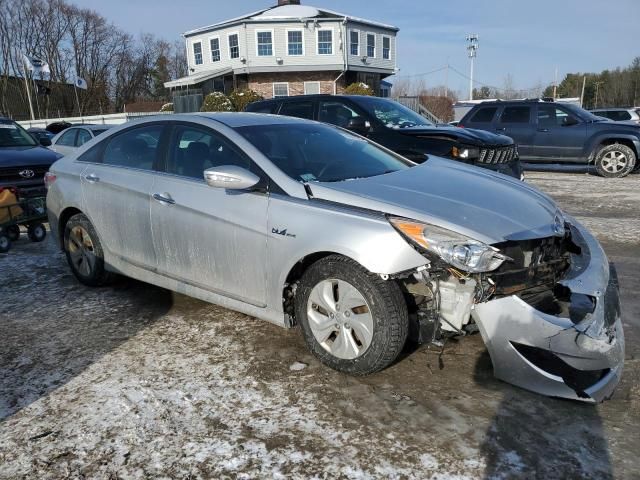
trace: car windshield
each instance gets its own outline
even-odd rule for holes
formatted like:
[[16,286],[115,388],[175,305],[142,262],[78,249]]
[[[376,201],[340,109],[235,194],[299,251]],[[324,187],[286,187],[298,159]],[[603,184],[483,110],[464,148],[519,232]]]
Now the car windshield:
[[390,128],[403,128],[419,126],[429,126],[433,125],[428,120],[412,110],[397,102],[389,100],[372,97],[363,97],[356,102]]
[[0,119],[0,147],[15,147],[36,146],[37,144],[34,138],[18,124],[10,120]]
[[564,107],[580,119],[587,122],[598,122],[607,121],[607,119],[604,119],[582,108],[572,104],[563,104]]
[[279,124],[236,127],[237,131],[291,178],[303,182],[335,182],[376,176],[409,168],[414,164],[381,148],[361,137],[334,127],[317,124],[303,124]]

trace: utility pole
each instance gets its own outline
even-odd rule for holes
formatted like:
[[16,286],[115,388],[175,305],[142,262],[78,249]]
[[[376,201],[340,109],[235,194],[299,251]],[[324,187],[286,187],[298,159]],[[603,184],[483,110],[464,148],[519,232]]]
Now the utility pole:
[[583,82],[580,99],[580,104],[581,108],[584,108],[584,97],[586,82],[586,76],[587,75],[583,76]]
[[595,84],[596,89],[595,94],[595,103],[594,108],[597,108],[598,106],[598,99],[599,89],[600,85],[604,84],[606,82],[600,81],[596,81]]
[[558,69],[556,66],[554,80],[553,97],[554,101],[557,97],[557,93],[558,77]]
[[467,47],[468,55],[470,59],[470,77],[469,96],[469,100],[473,100],[473,86],[474,64],[474,60],[477,55],[477,51],[479,47],[479,38],[477,34],[471,34],[466,37],[467,42],[469,43]]
[[32,104],[32,100],[27,78],[28,74],[28,69],[26,63],[27,59],[23,59],[23,66],[24,74],[25,86],[28,99],[30,112],[32,121],[33,120],[35,120],[35,116],[33,106]]

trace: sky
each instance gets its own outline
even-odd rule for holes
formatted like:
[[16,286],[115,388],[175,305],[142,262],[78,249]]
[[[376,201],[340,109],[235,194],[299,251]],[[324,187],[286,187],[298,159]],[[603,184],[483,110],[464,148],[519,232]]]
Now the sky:
[[[452,70],[423,75],[448,64],[465,75],[469,73],[465,36],[472,33],[479,35],[480,45],[474,75],[478,83],[503,88],[507,76],[511,76],[516,89],[525,89],[553,83],[557,68],[559,81],[568,72],[594,72],[628,66],[635,56],[640,56],[640,0],[341,0],[301,0],[304,4],[391,24],[400,28],[398,39],[398,77],[409,76],[415,81],[422,78],[428,87],[444,84],[447,79],[451,89],[467,92],[469,81]],[[180,40],[182,32],[273,6],[278,0],[69,0],[79,6],[96,10],[124,30],[133,34],[150,33],[169,41]]]

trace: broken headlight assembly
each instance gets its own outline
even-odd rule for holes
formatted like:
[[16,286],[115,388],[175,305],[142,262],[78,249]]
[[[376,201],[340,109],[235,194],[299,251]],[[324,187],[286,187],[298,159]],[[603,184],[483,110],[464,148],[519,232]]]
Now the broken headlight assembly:
[[453,158],[465,160],[473,160],[479,158],[480,152],[479,147],[471,147],[463,146],[459,147],[455,146],[452,149],[451,154]]
[[390,216],[389,221],[402,235],[415,245],[437,256],[450,265],[465,272],[474,273],[489,272],[498,268],[508,257],[502,254],[495,248],[452,231],[415,221]]

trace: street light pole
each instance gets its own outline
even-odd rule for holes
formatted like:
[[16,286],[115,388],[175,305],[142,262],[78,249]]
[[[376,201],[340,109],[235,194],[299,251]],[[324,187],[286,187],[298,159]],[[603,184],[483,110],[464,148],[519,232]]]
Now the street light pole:
[[479,39],[477,34],[471,34],[466,37],[467,42],[469,43],[467,47],[468,55],[470,59],[470,73],[469,96],[469,100],[473,100],[473,87],[474,65],[474,60],[477,55],[477,51],[479,47]]

